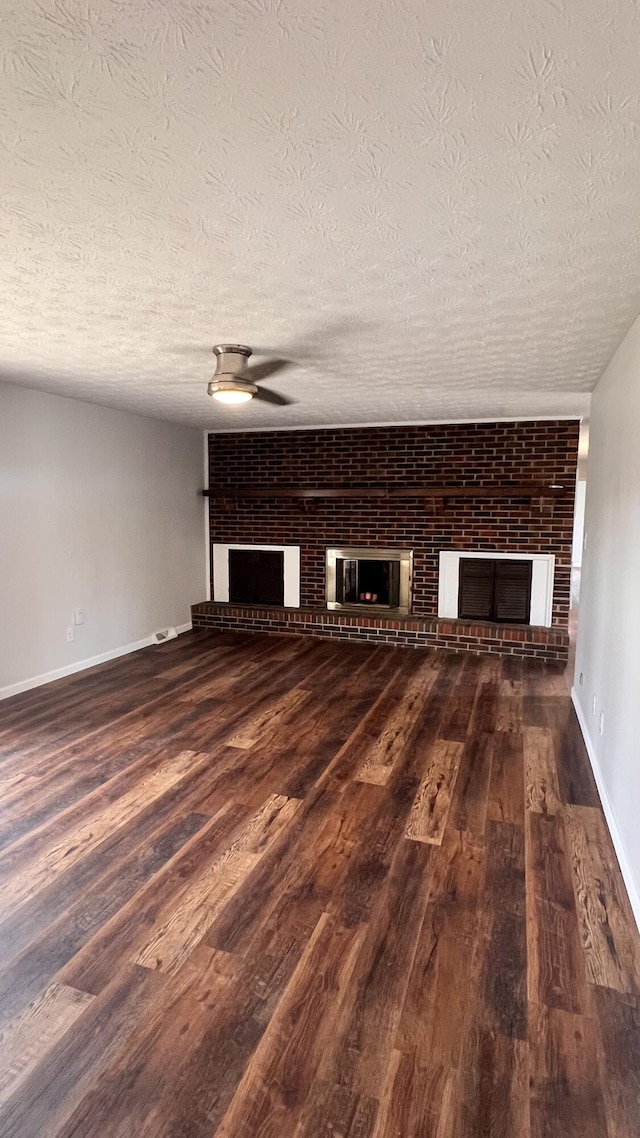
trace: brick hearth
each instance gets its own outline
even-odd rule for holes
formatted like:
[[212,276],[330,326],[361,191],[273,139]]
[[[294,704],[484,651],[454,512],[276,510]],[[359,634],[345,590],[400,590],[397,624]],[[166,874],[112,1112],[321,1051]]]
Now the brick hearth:
[[552,628],[445,620],[421,617],[375,619],[358,615],[303,609],[245,606],[215,602],[203,602],[192,606],[193,627],[199,629],[234,630],[286,634],[309,634],[323,638],[371,641],[399,646],[424,647],[535,658],[551,662],[565,662],[569,652],[569,633],[559,628]]

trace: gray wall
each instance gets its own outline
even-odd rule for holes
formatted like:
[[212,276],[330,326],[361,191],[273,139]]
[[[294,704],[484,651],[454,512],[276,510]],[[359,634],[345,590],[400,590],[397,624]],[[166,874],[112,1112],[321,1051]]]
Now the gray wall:
[[[586,544],[583,560],[574,696],[627,887],[640,925],[640,317],[634,324],[598,384],[592,397],[585,526]],[[603,716],[602,735],[599,730],[601,712]],[[595,695],[595,714],[591,709]]]
[[[15,386],[0,385],[0,697],[60,669],[68,670],[141,641],[163,626],[187,624],[190,604],[205,597],[204,507],[198,492],[203,484],[203,432]],[[77,607],[86,609],[86,623],[76,628],[73,644],[64,637]]]

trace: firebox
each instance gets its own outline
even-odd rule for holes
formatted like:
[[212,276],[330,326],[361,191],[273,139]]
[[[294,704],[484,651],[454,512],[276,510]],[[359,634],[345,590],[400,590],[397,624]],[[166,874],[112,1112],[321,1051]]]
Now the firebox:
[[328,609],[352,610],[361,612],[365,610],[383,610],[405,615],[410,613],[413,554],[411,550],[344,547],[327,549],[326,562],[326,589]]

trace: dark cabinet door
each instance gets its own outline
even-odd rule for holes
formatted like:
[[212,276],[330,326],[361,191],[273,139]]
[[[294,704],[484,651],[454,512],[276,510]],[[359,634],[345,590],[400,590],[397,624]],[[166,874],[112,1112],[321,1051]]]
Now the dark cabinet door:
[[530,561],[463,558],[460,560],[458,618],[510,623],[530,623],[530,612],[532,565]]
[[530,561],[500,560],[495,562],[494,603],[494,619],[499,622],[528,623],[530,619],[530,609],[532,566]]
[[488,559],[478,559],[464,558],[460,560],[459,573],[459,588],[458,617],[467,619],[488,620],[493,620],[494,562]]
[[237,603],[284,605],[284,554],[280,551],[250,550],[231,550],[229,552],[229,601]]

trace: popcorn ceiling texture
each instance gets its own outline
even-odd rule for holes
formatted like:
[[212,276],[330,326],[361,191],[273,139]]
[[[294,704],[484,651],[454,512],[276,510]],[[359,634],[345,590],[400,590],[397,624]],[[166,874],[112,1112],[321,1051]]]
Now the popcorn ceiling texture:
[[[0,81],[3,223],[0,283],[0,379],[213,429],[579,414],[588,408],[588,394],[640,306],[638,5],[634,0],[526,1],[372,0],[142,0],[128,5],[117,0],[11,0],[3,6]],[[273,385],[298,401],[288,409],[255,404],[223,410],[205,395],[214,362],[205,349],[222,340],[246,342],[296,361]]]

